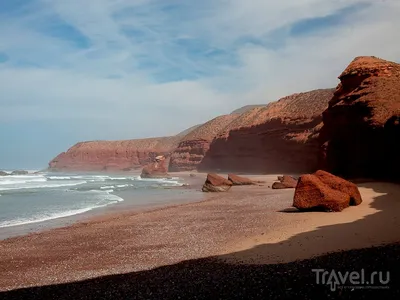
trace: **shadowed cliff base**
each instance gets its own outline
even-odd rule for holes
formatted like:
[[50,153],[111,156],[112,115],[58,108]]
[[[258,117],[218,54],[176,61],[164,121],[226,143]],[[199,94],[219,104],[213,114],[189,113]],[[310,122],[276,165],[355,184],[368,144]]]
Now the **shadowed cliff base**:
[[[256,126],[248,127],[230,131],[227,137],[214,139],[210,146],[210,148],[198,166],[198,170],[202,172],[210,171],[225,172],[239,172],[251,174],[298,174],[312,172],[317,168],[318,162],[318,142],[310,128],[314,128],[321,123],[322,117],[315,117],[312,121],[295,124],[287,124],[281,119],[276,119]],[[289,139],[289,135],[293,135],[293,138]]]
[[[280,299],[285,298],[308,299],[368,299],[372,296],[382,297],[382,299],[397,299],[400,295],[400,261],[398,257],[400,250],[400,244],[396,243],[379,247],[339,252],[294,262],[277,264],[267,264],[280,256],[283,261],[303,255],[309,257],[321,251],[342,248],[337,244],[343,242],[343,248],[352,248],[367,243],[373,244],[377,234],[388,232],[394,217],[398,215],[398,194],[393,194],[398,187],[388,184],[369,183],[361,185],[381,194],[375,198],[371,205],[377,212],[354,222],[319,227],[311,232],[303,232],[278,243],[267,242],[242,251],[201,259],[190,260],[149,270],[101,277],[69,283],[20,289],[0,294],[4,299],[212,299]],[[364,269],[367,275],[375,271],[390,272],[390,281],[387,285],[389,289],[359,289],[353,286],[331,292],[329,285],[316,284],[316,276],[312,269],[321,269],[345,272],[360,271]],[[399,231],[393,233],[399,235]],[[342,216],[338,213],[333,215]]]
[[287,173],[298,174],[315,171],[318,163],[319,144],[317,137],[322,124],[322,113],[327,107],[333,95],[334,89],[321,89],[295,94],[282,98],[263,107],[255,108],[241,115],[231,123],[215,137],[203,159],[198,166],[198,171],[237,172],[242,172],[250,174],[268,174]]

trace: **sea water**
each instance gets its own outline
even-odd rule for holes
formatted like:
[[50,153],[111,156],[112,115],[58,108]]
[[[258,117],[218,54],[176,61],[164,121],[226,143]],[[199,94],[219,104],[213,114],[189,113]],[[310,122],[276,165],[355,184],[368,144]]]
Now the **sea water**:
[[98,209],[123,203],[127,199],[134,204],[140,205],[155,199],[157,195],[164,193],[166,188],[182,186],[183,182],[179,178],[165,179],[143,179],[137,175],[83,174],[67,173],[32,172],[26,175],[16,175],[0,176],[0,229],[14,227],[29,224],[39,223],[81,214]]

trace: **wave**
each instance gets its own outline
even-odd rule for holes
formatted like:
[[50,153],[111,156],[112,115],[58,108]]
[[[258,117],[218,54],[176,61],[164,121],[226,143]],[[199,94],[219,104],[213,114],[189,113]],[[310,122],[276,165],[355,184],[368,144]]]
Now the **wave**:
[[[20,218],[12,220],[0,222],[0,228],[10,227],[29,224],[38,223],[42,222],[61,218],[68,217],[80,214],[99,208],[105,207],[109,205],[124,201],[124,199],[116,195],[112,194],[113,190],[105,190],[101,191],[97,190],[92,190],[94,191],[90,191],[98,194],[98,202],[92,206],[87,207],[78,209],[72,209],[65,211],[61,212],[47,213],[26,218]],[[104,201],[108,201],[105,204]]]
[[104,186],[100,187],[100,189],[112,189],[116,187],[113,186]]
[[183,183],[175,182],[169,182],[162,184],[162,186],[167,186],[165,187],[172,186],[184,186],[184,185]]
[[55,188],[69,186],[73,186],[80,185],[88,182],[86,181],[81,181],[79,182],[72,183],[54,184],[35,185],[29,186],[11,187],[0,187],[0,191],[14,190],[27,189],[34,189],[51,188]]
[[125,187],[132,186],[132,184],[124,184],[122,185],[116,185],[117,188],[121,188]]
[[44,214],[42,215],[29,218],[17,219],[9,221],[6,221],[0,222],[0,228],[10,227],[29,224],[38,223],[51,220],[67,217],[84,213],[90,211],[94,209],[103,207],[113,203],[110,202],[110,203],[103,205],[94,206],[86,208],[71,210],[68,211],[49,214]]
[[[87,192],[91,192],[99,194],[99,196],[100,200],[104,200],[113,201],[121,202],[125,200],[124,199],[114,194],[110,194],[115,191],[112,189],[108,189],[110,190],[90,190]],[[106,193],[107,197],[106,199],[103,199],[104,193]]]
[[47,180],[46,177],[45,177],[41,175],[10,175],[8,176],[0,177],[0,182],[13,181],[32,181],[43,180]]
[[48,181],[44,178],[34,178],[36,179],[26,180],[2,180],[0,181],[0,185],[20,184],[22,184],[34,182],[44,182]]
[[[49,178],[47,179],[54,180],[68,180],[72,178],[68,176],[50,176],[46,178]],[[74,179],[76,178],[78,177],[74,177]],[[80,178],[82,177],[80,176],[79,176]]]

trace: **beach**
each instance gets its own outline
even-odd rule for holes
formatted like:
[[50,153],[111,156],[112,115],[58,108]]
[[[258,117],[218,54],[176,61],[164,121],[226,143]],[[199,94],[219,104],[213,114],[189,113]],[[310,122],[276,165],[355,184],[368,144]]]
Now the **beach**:
[[[248,177],[266,182],[255,186],[234,187],[227,193],[205,194],[202,201],[194,203],[181,203],[145,210],[116,211],[93,217],[68,226],[11,238],[0,241],[0,291],[26,288],[7,295],[16,297],[38,292],[38,300],[43,293],[54,293],[61,296],[65,288],[72,293],[81,293],[92,285],[104,292],[105,287],[98,286],[100,280],[114,282],[115,276],[130,276],[125,287],[114,287],[124,292],[147,291],[142,285],[161,279],[150,272],[167,268],[173,274],[189,270],[188,265],[201,261],[208,269],[204,285],[215,275],[214,280],[225,282],[232,274],[225,274],[226,278],[219,278],[218,273],[234,267],[236,272],[265,272],[265,277],[272,270],[286,270],[290,264],[297,264],[292,270],[298,270],[298,261],[307,259],[335,261],[330,254],[325,258],[314,258],[328,253],[366,248],[381,245],[388,245],[386,250],[372,250],[384,256],[385,251],[394,251],[400,239],[398,212],[400,208],[400,186],[392,183],[371,182],[358,184],[363,200],[360,206],[349,208],[339,213],[309,212],[298,212],[291,207],[294,189],[274,190],[270,188],[277,175],[260,175]],[[196,173],[191,183],[194,190],[198,190],[206,174]],[[311,280],[313,274],[302,269],[302,280]],[[175,282],[183,288],[184,284],[194,285],[185,280],[187,274]],[[345,258],[359,257],[359,264],[365,263],[359,253],[349,254]],[[363,267],[373,267],[374,259]],[[330,292],[322,286],[316,291]],[[387,267],[396,266],[391,260]],[[133,282],[138,275],[138,286]],[[189,181],[189,174],[182,174]],[[392,255],[384,259],[394,260]],[[149,293],[142,298],[151,298]],[[43,288],[30,288],[50,285]],[[93,291],[90,298],[97,294]],[[343,267],[341,262],[336,267]],[[119,293],[115,290],[116,299]]]

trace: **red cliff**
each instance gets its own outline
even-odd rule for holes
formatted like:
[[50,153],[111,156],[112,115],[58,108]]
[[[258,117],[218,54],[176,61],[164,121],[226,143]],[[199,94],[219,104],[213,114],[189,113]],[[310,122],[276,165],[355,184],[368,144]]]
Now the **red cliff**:
[[262,107],[258,107],[245,112],[228,125],[212,142],[209,150],[197,168],[201,171],[234,171],[264,173],[297,173],[314,171],[317,165],[319,148],[317,138],[322,118],[321,114],[326,108],[333,95],[333,89],[323,89],[288,96]]
[[132,140],[116,141],[96,141],[82,142],[75,145],[66,152],[61,153],[49,163],[50,170],[68,170],[91,171],[129,170],[138,169],[145,165],[151,163],[158,155],[167,155],[175,149],[181,137],[176,136],[172,137],[153,138]]
[[172,153],[169,167],[169,171],[173,172],[178,171],[182,171],[195,170],[209,149],[210,144],[215,136],[240,115],[237,114],[220,116],[199,126],[182,138],[176,150]]
[[328,107],[323,114],[323,127],[320,134],[321,154],[321,167],[335,174],[348,177],[399,178],[400,160],[400,145],[398,141],[400,137],[400,65],[374,57],[358,57],[352,61],[339,78],[340,82]]

